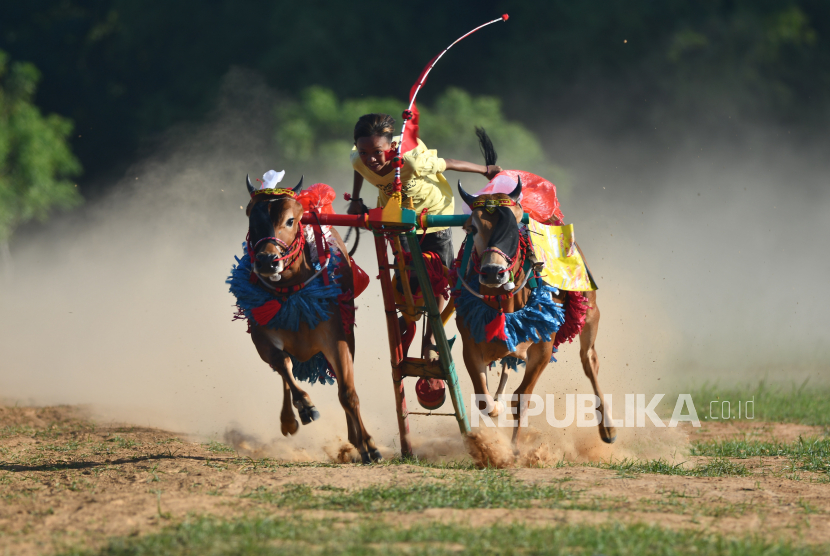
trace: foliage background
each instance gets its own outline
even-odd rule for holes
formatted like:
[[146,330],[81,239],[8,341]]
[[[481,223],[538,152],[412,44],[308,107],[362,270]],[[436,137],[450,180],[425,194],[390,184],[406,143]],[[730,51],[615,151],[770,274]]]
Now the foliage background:
[[16,227],[34,218],[43,220],[52,207],[70,208],[80,203],[81,197],[74,182],[70,178],[79,174],[81,170],[79,162],[71,152],[66,140],[72,129],[72,123],[65,118],[54,114],[44,116],[32,102],[40,74],[32,64],[16,62],[10,64],[5,53],[0,50],[0,259],[5,273],[10,272],[11,261],[8,241]]
[[[269,85],[314,113],[328,102],[316,87],[327,88],[339,99],[404,98],[419,69],[451,40],[475,25],[507,11],[511,19],[465,41],[438,66],[421,98],[439,114],[462,114],[450,110],[461,94],[445,86],[457,87],[474,95],[501,99],[505,119],[518,122],[542,139],[575,121],[593,136],[674,143],[686,141],[691,129],[711,140],[741,140],[743,132],[758,124],[778,126],[805,143],[823,139],[830,111],[830,4],[822,0],[587,0],[444,2],[426,5],[349,3],[324,0],[313,2],[263,1],[37,0],[0,4],[0,47],[17,60],[34,63],[45,75],[35,101],[46,112],[57,113],[76,122],[71,144],[86,170],[84,193],[91,196],[107,188],[134,158],[138,150],[176,122],[199,121],[215,102],[224,75],[235,65],[262,74]],[[341,133],[359,104],[356,100],[326,121],[342,120]],[[297,127],[277,132],[286,137],[308,132]],[[317,141],[322,149],[336,139],[324,134]],[[434,143],[441,147],[446,134],[436,128]],[[310,157],[308,140],[294,154]],[[531,160],[543,160],[532,147],[524,149]]]

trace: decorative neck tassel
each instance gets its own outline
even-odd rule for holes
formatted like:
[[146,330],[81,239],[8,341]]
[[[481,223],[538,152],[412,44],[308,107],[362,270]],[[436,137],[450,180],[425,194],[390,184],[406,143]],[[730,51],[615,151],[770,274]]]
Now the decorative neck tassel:
[[282,306],[280,302],[276,300],[271,300],[260,306],[252,309],[252,315],[259,325],[266,326],[279,312]]
[[500,310],[496,317],[489,323],[485,327],[486,339],[488,342],[493,340],[494,338],[500,340],[505,341],[508,339],[505,331],[506,323],[506,318],[503,310]]

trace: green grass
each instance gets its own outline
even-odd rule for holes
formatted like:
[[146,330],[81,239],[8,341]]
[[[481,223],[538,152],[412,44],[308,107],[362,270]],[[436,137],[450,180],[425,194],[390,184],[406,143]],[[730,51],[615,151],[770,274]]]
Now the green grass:
[[618,471],[621,475],[654,474],[686,476],[703,477],[749,476],[753,473],[744,465],[732,462],[721,457],[715,457],[707,462],[698,464],[691,468],[684,467],[684,462],[672,464],[664,460],[625,460],[618,462],[596,464],[598,467]]
[[797,442],[789,443],[739,440],[699,442],[692,445],[691,455],[721,458],[739,458],[743,459],[778,456],[789,458],[795,469],[823,473],[830,475],[830,438],[817,439],[819,438],[806,439],[800,438]]
[[0,427],[0,439],[12,438],[18,436],[33,437],[37,432],[37,430],[30,426],[24,425],[10,425],[6,426]]
[[209,452],[214,453],[231,453],[235,454],[236,450],[230,446],[227,445],[214,440],[213,440],[208,443],[203,445]]
[[562,501],[577,498],[578,493],[557,484],[538,485],[519,482],[507,471],[488,469],[477,472],[451,475],[448,480],[422,481],[404,486],[373,485],[366,488],[349,491],[332,487],[313,488],[304,484],[286,485],[273,490],[262,486],[244,497],[274,504],[281,507],[373,512],[380,511],[414,512],[432,508],[472,509],[481,508],[522,508],[530,506],[552,507]]
[[[334,462],[320,461],[296,462],[265,458],[256,459],[252,458],[233,458],[230,462],[245,466],[246,471],[266,472],[280,468],[341,468],[345,464]],[[417,456],[405,457],[395,456],[372,465],[379,466],[392,467],[406,465],[414,466],[426,469],[441,470],[447,471],[452,470],[463,470],[470,471],[479,469],[472,460],[453,460],[442,462],[434,462],[418,458]]]
[[534,527],[517,524],[498,524],[479,528],[452,524],[415,522],[409,527],[394,526],[392,521],[361,519],[350,522],[289,517],[285,518],[253,518],[231,521],[223,521],[211,518],[193,518],[156,534],[139,537],[115,538],[100,550],[71,549],[63,552],[59,556],[145,556],[162,554],[172,556],[198,555],[205,556],[236,555],[242,556],[299,554],[351,555],[366,554],[384,554],[438,555],[447,554],[504,555],[523,554],[630,556],[677,556],[691,554],[718,556],[809,556],[827,554],[827,547],[800,547],[784,542],[770,542],[755,538],[727,538],[718,535],[640,525],[562,525]]
[[134,440],[130,439],[126,439],[117,434],[106,439],[106,442],[113,443],[117,448],[122,449],[129,449],[134,448],[140,446],[140,443]]
[[[745,402],[754,401],[754,421],[760,421],[794,423],[830,427],[830,386],[812,385],[807,381],[799,385],[771,385],[761,380],[757,385],[723,387],[707,383],[700,387],[689,390],[695,403],[697,413],[701,421],[710,421],[710,402],[714,401],[719,402],[712,406],[714,417],[721,417],[718,409],[720,402],[726,401],[730,403],[732,416],[737,417],[738,401],[742,403],[742,411],[746,410]],[[740,420],[746,420],[746,416],[742,412]]]
[[379,465],[395,466],[398,465],[410,465],[432,469],[447,470],[466,470],[470,471],[480,469],[471,459],[463,460],[453,460],[437,462],[422,459],[415,455],[405,457],[397,455],[391,458],[382,460]]

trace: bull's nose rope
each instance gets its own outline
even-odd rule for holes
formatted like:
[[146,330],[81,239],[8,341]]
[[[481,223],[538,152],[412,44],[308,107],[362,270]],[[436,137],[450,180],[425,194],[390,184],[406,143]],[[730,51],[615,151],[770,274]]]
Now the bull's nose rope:
[[303,284],[286,288],[277,288],[267,283],[267,278],[263,277],[257,269],[254,263],[256,255],[256,250],[261,243],[268,240],[272,240],[283,249],[283,256],[274,259],[274,263],[288,259],[283,268],[290,268],[300,256],[305,246],[305,233],[301,222],[300,221],[296,236],[290,245],[275,237],[266,237],[259,240],[252,247],[250,240],[250,231],[246,239],[246,249],[252,263],[253,273],[262,285],[273,292],[284,293],[291,293],[305,287],[315,277],[319,275],[319,272]]
[[510,265],[496,272],[502,274],[513,271],[518,266],[520,269],[523,265],[527,251],[532,249],[528,239],[520,232],[516,253],[512,258],[496,247],[490,247],[485,249],[483,253],[479,255],[477,251],[473,248],[472,255],[472,267],[473,271],[481,275],[485,274],[481,269],[481,262],[484,255],[489,252],[495,253],[502,256]]
[[308,285],[326,269],[331,259],[330,255],[326,260],[321,269],[315,272],[309,279],[302,283],[297,285],[285,288],[279,288],[268,284],[262,276],[261,277],[257,271],[254,271],[260,279],[260,284],[274,293],[286,295],[285,294],[295,293]]
[[516,266],[521,257],[523,244],[520,235],[520,239],[516,254],[512,258],[496,247],[491,247],[487,249],[480,255],[475,251],[473,253],[473,257],[474,261],[473,270],[477,273],[482,275],[487,273],[481,271],[481,260],[486,253],[495,253],[502,256],[510,265],[496,272],[499,274],[503,274],[512,271]]
[[483,301],[499,301],[502,299],[507,299],[514,296],[516,292],[521,291],[533,275],[532,271],[525,273],[523,282],[513,290],[505,294],[497,295],[498,296],[483,295],[473,290],[465,280],[459,275],[457,278],[465,288],[474,296]]
[[[249,254],[252,260],[255,258],[257,248],[262,242],[270,240],[274,241],[277,245],[283,249],[283,256],[274,259],[274,263],[291,258],[285,265],[290,267],[295,262],[305,245],[305,240],[303,226],[300,222],[294,239],[290,245],[287,244],[282,240],[276,237],[266,237],[259,240],[254,244],[253,248],[249,247]],[[250,242],[247,243],[250,247]]]

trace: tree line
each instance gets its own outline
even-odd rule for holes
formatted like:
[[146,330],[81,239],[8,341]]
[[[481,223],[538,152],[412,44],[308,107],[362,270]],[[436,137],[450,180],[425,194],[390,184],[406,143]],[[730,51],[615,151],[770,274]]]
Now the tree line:
[[432,102],[449,86],[502,99],[506,115],[539,132],[543,119],[583,118],[598,134],[628,132],[660,126],[670,132],[691,122],[716,128],[726,118],[768,122],[816,131],[827,125],[830,102],[830,4],[824,0],[598,0],[496,1],[428,3],[351,3],[334,1],[292,2],[285,0],[176,0],[34,0],[0,3],[0,47],[15,60],[32,63],[44,74],[35,102],[45,111],[71,119],[77,126],[71,143],[90,178],[132,157],[139,142],[179,121],[199,119],[212,104],[221,80],[232,65],[259,70],[273,88],[295,97],[313,85],[329,88],[340,98],[395,97],[403,100],[422,66],[456,37],[476,25],[507,12],[511,18],[468,38],[440,63],[430,79],[443,85],[426,88],[423,101]]

